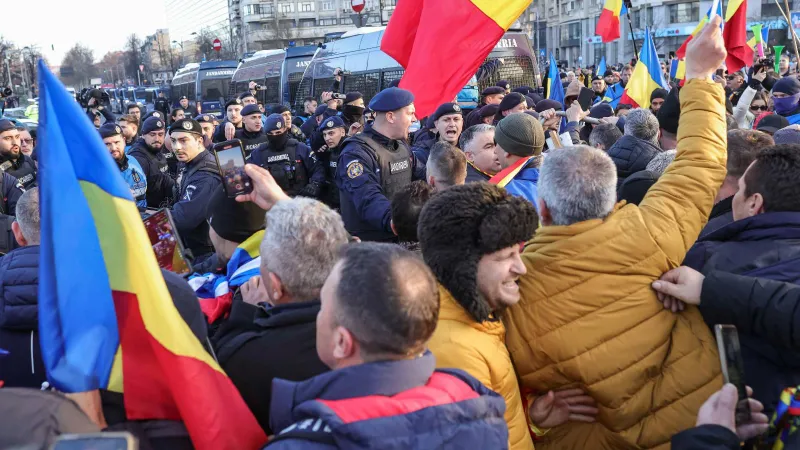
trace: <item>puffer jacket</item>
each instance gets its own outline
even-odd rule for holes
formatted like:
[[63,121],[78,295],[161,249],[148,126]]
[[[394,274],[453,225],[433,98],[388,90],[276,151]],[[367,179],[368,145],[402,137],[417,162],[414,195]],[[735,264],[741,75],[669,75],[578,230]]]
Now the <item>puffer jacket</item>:
[[14,249],[0,259],[0,349],[7,351],[7,355],[0,354],[0,380],[8,387],[20,387],[39,388],[46,379],[45,367],[41,355],[38,332],[38,291],[39,245],[32,245]]
[[680,90],[681,113],[677,157],[638,206],[621,203],[604,219],[594,219],[566,226],[546,226],[539,229],[522,254],[528,273],[520,278],[521,301],[508,310],[506,343],[523,389],[531,389],[540,395],[553,388],[580,387],[596,400],[599,410],[596,423],[568,423],[550,430],[536,445],[537,449],[584,449],[590,441],[592,449],[668,449],[671,436],[694,425],[699,408],[723,383],[714,339],[696,307],[676,315],[664,309],[649,285],[665,272],[679,265],[706,221],[718,189],[726,174],[726,131],[723,89],[709,80],[692,79]]
[[608,150],[608,154],[614,162],[617,168],[617,188],[619,189],[626,178],[632,174],[646,169],[647,165],[654,156],[660,151],[658,147],[647,141],[628,135],[624,135],[611,146]]
[[453,298],[452,294],[440,285],[439,289],[440,309],[437,327],[427,346],[436,358],[437,368],[455,368],[464,370],[487,387],[501,395],[505,399],[506,409],[504,417],[509,429],[509,449],[534,449],[531,439],[520,393],[519,385],[505,343],[505,327],[501,321],[478,322]]

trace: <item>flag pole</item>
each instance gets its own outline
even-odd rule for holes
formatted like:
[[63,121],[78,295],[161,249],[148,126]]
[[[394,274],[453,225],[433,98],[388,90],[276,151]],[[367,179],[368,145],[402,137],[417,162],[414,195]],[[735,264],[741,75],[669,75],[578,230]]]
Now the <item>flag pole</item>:
[[633,29],[631,16],[632,14],[632,5],[631,0],[623,0],[623,2],[628,11],[628,19],[629,27],[631,35],[631,39],[634,47],[634,57],[638,64],[639,52],[635,40],[634,30]]
[[[792,41],[795,51],[795,57],[800,59],[800,52],[798,52],[798,48],[797,41],[798,39],[795,33],[789,16],[785,12],[777,0],[775,2],[786,21],[792,36]],[[790,11],[788,1],[784,0],[785,8],[786,6],[786,11]]]

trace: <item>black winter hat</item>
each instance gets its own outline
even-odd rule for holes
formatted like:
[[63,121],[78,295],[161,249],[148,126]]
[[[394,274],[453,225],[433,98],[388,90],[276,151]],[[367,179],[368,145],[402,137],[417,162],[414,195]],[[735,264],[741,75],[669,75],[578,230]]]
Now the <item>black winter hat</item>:
[[666,99],[668,92],[666,89],[661,88],[657,88],[652,92],[650,96],[650,99],[651,103],[654,99],[658,98],[662,99]]
[[208,206],[208,223],[220,237],[226,240],[240,244],[258,231],[264,229],[266,211],[251,202],[238,202],[233,198],[229,198],[223,189],[219,187],[212,197]]
[[424,207],[419,218],[418,235],[424,259],[441,285],[451,293],[456,301],[464,307],[477,322],[487,321],[492,316],[492,309],[478,290],[476,274],[479,261],[484,255],[525,242],[533,236],[538,224],[538,218],[534,206],[525,199],[511,195],[502,188],[486,183],[471,183],[447,189],[432,197]]
[[677,87],[671,90],[658,112],[657,116],[660,128],[672,134],[677,134],[680,112],[679,88]]
[[344,100],[344,104],[347,104],[353,101],[355,101],[359,99],[363,99],[363,95],[359,92],[348,92]]

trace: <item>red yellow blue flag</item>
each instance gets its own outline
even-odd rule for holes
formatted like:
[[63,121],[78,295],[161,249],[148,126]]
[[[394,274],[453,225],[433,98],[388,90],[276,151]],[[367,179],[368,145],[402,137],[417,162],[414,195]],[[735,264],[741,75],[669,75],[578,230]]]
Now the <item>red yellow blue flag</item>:
[[663,73],[660,66],[660,63],[652,37],[648,29],[646,29],[644,42],[640,51],[639,60],[635,67],[619,103],[630,104],[636,107],[649,107],[650,103],[650,96],[655,89],[662,88],[669,88],[663,77]]
[[596,25],[596,34],[600,36],[603,43],[610,42],[620,37],[620,17],[628,12],[623,0],[605,0],[604,6]]
[[41,348],[49,382],[62,392],[78,392],[101,389],[123,392],[126,414],[129,420],[152,419],[181,420],[185,425],[197,449],[255,449],[267,442],[265,435],[232,383],[185,323],[171,299],[134,201],[116,165],[87,117],[43,62],[38,62],[40,101],[39,124],[39,177],[41,220],[41,256],[39,280],[39,325]]

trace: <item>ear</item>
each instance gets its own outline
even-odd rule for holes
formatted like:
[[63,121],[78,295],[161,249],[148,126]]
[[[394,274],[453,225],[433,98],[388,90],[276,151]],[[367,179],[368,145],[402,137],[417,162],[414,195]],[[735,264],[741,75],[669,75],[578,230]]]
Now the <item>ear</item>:
[[464,154],[467,160],[474,163],[474,154],[471,152],[464,152]]
[[285,297],[287,293],[284,288],[280,279],[275,273],[269,272],[268,271],[269,283],[267,287],[268,291],[267,293],[273,305],[280,303],[281,298]]
[[436,186],[435,178],[431,175],[432,176],[428,176],[428,184],[433,188],[437,187]]
[[358,351],[358,345],[354,337],[350,331],[341,326],[337,326],[334,330],[333,337],[334,342],[333,357],[337,360],[344,360],[352,358]]
[[396,230],[395,226],[392,219],[391,221],[390,219],[390,227],[394,235],[397,236],[398,234]]
[[764,204],[764,199],[760,193],[756,193],[751,196],[750,201],[750,206],[749,210],[751,216],[765,213]]
[[20,246],[24,246],[28,245],[27,241],[23,235],[21,231],[21,229],[17,221],[16,220],[12,222],[12,231],[15,238],[17,242]]
[[549,209],[541,197],[537,197],[537,201],[539,221],[542,226],[547,226],[552,224],[552,217]]

